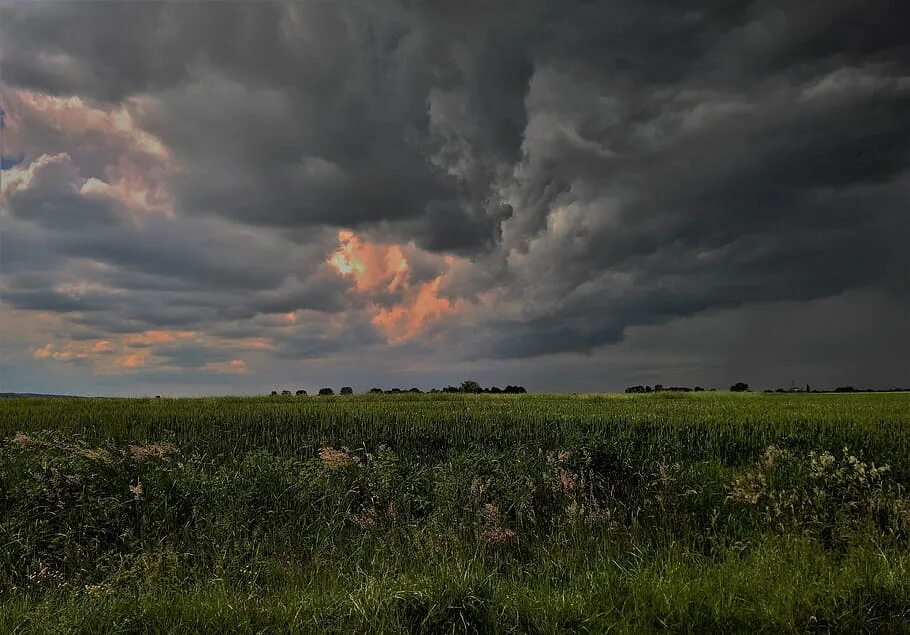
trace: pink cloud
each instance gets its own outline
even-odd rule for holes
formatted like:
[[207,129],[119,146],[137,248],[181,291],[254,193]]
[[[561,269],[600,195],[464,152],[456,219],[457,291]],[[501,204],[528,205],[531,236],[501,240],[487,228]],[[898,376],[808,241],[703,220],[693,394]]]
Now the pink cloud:
[[463,260],[448,255],[444,260],[446,271],[429,281],[413,281],[412,270],[406,254],[420,251],[412,242],[405,245],[375,243],[361,239],[351,231],[344,230],[338,233],[339,246],[328,256],[327,263],[340,274],[351,280],[356,291],[367,295],[391,292],[399,294],[400,300],[391,306],[384,306],[375,302],[370,304],[371,322],[394,344],[414,337],[445,317],[462,311],[466,303],[461,300],[453,300],[440,296],[439,291],[445,277],[452,267]]

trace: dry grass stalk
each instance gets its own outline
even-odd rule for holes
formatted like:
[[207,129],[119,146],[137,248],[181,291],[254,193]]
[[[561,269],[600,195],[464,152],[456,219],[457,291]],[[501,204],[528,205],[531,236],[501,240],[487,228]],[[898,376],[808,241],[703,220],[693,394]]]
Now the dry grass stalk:
[[332,469],[342,469],[352,467],[355,463],[354,459],[349,450],[345,448],[339,449],[335,449],[331,447],[324,447],[319,450],[319,457],[323,464]]
[[179,449],[175,445],[168,442],[157,442],[130,446],[130,452],[135,459],[139,461],[146,461],[154,459],[163,460],[180,453]]

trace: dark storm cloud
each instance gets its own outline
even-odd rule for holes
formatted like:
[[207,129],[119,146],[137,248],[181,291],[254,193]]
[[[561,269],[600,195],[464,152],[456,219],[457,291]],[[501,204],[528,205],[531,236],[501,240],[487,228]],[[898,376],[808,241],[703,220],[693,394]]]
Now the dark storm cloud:
[[[251,319],[261,312],[286,311],[302,308],[331,312],[341,310],[346,286],[339,276],[326,272],[324,245],[304,245],[286,240],[275,232],[257,231],[216,218],[170,217],[154,212],[135,217],[117,198],[85,188],[88,183],[69,154],[43,155],[32,164],[28,178],[5,175],[4,204],[5,217],[2,257],[4,279],[3,300],[13,308],[76,314],[74,321],[114,332],[168,326],[196,326],[218,320]],[[312,231],[310,235],[331,239],[331,232]]]
[[175,366],[186,369],[203,367],[207,364],[230,361],[236,353],[234,351],[197,345],[184,345],[165,348],[158,353],[166,366]]
[[[24,164],[44,153],[68,152],[71,172],[9,196],[15,246],[5,239],[6,300],[18,308],[79,313],[79,321],[103,332],[146,325],[224,328],[224,323],[301,310],[337,314],[369,304],[323,264],[338,228],[350,228],[377,241],[411,242],[431,252],[460,254],[471,262],[442,283],[446,298],[494,298],[478,323],[439,335],[470,357],[521,357],[592,349],[621,341],[627,330],[717,310],[778,301],[803,302],[876,286],[902,306],[908,301],[908,258],[901,237],[910,234],[910,46],[903,27],[910,21],[910,8],[892,2],[650,2],[396,3],[71,3],[3,6],[3,80],[9,87],[83,99],[100,107],[129,106],[137,124],[167,147],[167,178],[176,216],[129,221],[114,200],[78,192],[79,179],[105,175],[103,134],[53,149],[56,129],[31,120]],[[277,356],[306,357],[375,344],[376,331],[363,316],[350,321],[348,334],[303,326],[283,338]],[[73,297],[57,270],[66,264],[73,279],[89,279],[104,287]],[[412,257],[414,281],[432,280],[439,268]],[[401,300],[401,291],[370,300],[386,308]]]
[[[467,249],[492,242],[500,207],[493,205],[493,219],[485,214],[491,175],[488,166],[472,168],[472,174],[455,174],[447,163],[454,149],[446,116],[460,116],[471,130],[454,121],[459,135],[469,135],[481,162],[516,156],[523,124],[522,96],[532,67],[521,46],[504,33],[466,32],[452,42],[441,40],[445,25],[423,28],[414,14],[390,5],[372,10],[363,3],[258,4],[248,3],[201,4],[139,3],[114,7],[104,3],[82,3],[77,6],[7,7],[4,25],[5,55],[5,82],[55,94],[78,94],[92,99],[112,101],[150,92],[161,104],[143,115],[143,125],[162,139],[183,167],[175,182],[181,209],[189,213],[212,213],[250,223],[291,227],[324,223],[342,227],[413,218],[422,242],[440,248]],[[434,122],[427,106],[435,91],[460,112],[451,114],[438,105]],[[434,233],[434,224],[419,221],[423,214],[457,218]],[[96,34],[95,38],[81,37],[80,31]]]
[[33,167],[33,174],[28,188],[13,189],[6,200],[7,210],[19,218],[39,224],[76,232],[83,227],[109,224],[117,222],[116,202],[101,196],[80,194],[78,172],[67,155],[57,155],[44,158]]

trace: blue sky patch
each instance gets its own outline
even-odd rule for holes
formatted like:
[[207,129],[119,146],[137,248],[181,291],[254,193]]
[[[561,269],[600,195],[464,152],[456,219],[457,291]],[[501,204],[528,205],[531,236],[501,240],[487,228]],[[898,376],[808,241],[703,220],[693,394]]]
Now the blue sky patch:
[[23,162],[25,157],[25,154],[17,156],[4,156],[0,157],[0,170],[5,170],[10,169]]

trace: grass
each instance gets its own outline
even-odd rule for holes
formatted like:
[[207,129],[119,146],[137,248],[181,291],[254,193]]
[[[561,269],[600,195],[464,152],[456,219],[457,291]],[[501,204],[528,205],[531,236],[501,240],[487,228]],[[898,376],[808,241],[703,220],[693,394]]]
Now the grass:
[[910,396],[902,394],[782,395],[709,393],[629,396],[494,396],[426,395],[233,399],[9,399],[0,412],[0,632],[769,632],[910,632]]

